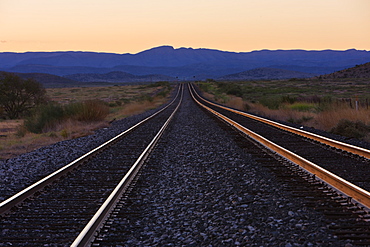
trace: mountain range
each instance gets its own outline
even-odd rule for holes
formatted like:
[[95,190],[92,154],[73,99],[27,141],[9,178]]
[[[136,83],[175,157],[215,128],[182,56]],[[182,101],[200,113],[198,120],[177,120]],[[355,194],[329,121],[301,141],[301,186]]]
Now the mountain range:
[[[317,51],[295,50],[264,50],[248,52],[230,52],[210,49],[174,48],[170,46],[160,46],[134,54],[123,54],[88,52],[34,52],[18,53],[4,52],[0,53],[0,71],[27,73],[45,73],[59,76],[78,81],[139,81],[146,80],[150,81],[163,80],[200,80],[210,78],[216,79],[221,78],[238,79],[267,79],[316,76],[326,74],[356,66],[370,61],[370,51],[352,50],[343,51],[327,50]],[[261,71],[268,74],[261,75]]]
[[357,65],[354,67],[338,71],[330,74],[324,75],[319,76],[318,78],[323,79],[329,79],[348,78],[370,78],[370,61],[369,63],[361,64],[362,65]]
[[232,74],[220,77],[219,80],[260,80],[277,79],[298,78],[309,78],[314,76],[314,74],[288,70],[283,69],[267,68],[259,68],[255,69],[249,70],[234,74]]

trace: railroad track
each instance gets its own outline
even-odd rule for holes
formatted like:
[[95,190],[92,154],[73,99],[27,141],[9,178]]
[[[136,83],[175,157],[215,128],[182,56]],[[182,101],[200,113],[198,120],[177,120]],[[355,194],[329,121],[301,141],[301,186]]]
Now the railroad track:
[[[258,148],[247,148],[249,152],[253,153],[262,164],[270,169],[279,177],[286,182],[287,189],[291,191],[294,196],[308,199],[307,204],[323,212],[330,218],[336,218],[339,223],[332,227],[340,238],[355,240],[358,245],[370,245],[370,150],[343,143],[324,137],[277,123],[272,121],[214,103],[201,97],[192,85],[191,89],[193,98],[197,103],[251,140]],[[269,165],[270,161],[260,152],[261,148],[281,162],[277,165]]]
[[[6,246],[43,246],[47,244],[58,246],[65,246],[70,245],[83,229],[92,217],[104,207],[104,215],[115,204],[114,200],[128,188],[128,184],[132,182],[147,157],[163,133],[181,103],[182,95],[182,87],[180,86],[176,97],[167,107],[151,116],[102,145],[48,176],[6,200],[0,204],[1,222],[0,230],[2,243]],[[83,237],[77,241],[81,245],[90,239],[89,233],[85,233]],[[93,223],[94,231],[99,227],[100,223]],[[103,216],[97,220],[103,221],[106,215]]]
[[[15,210],[2,218],[1,233],[3,243],[21,246],[39,246],[45,244],[60,246],[84,246],[88,245],[99,246],[121,244],[133,230],[138,235],[140,230],[150,226],[134,224],[134,220],[142,221],[150,216],[143,216],[139,208],[145,206],[145,198],[151,185],[146,179],[157,174],[163,164],[156,164],[156,156],[150,158],[152,166],[139,160],[138,157],[148,156],[141,153],[145,149],[150,149],[158,141],[157,137],[169,123],[168,116],[173,116],[174,108],[178,109],[180,98],[175,103],[157,117],[161,123],[155,128],[152,120],[146,122],[147,126],[137,130],[137,135],[126,135],[120,140],[114,140],[112,147],[102,152],[97,151],[93,158],[80,158],[84,164],[77,168],[73,168],[71,174],[60,180],[54,185],[48,187],[36,197],[32,197],[15,209],[13,205],[3,211]],[[233,137],[240,147],[253,155],[257,161],[272,172],[281,182],[287,191],[307,205],[325,214],[332,229],[339,238],[353,240],[356,245],[370,245],[369,218],[368,209],[358,202],[362,198],[351,199],[324,182],[306,171],[296,164],[287,160],[258,141],[244,138],[246,134],[240,135],[228,126],[218,121],[220,126]],[[293,144],[285,147],[323,166],[328,170],[333,171],[330,166],[334,166],[339,172],[343,170],[338,164],[358,167],[365,174],[365,178],[346,169],[347,180],[364,188],[368,186],[366,168],[369,164],[368,158],[358,154],[348,155],[348,151],[338,159],[333,161],[332,157],[339,157],[338,147],[329,148],[327,143],[323,145],[316,140],[307,141],[307,137],[302,138],[273,127],[269,127],[247,117],[205,101],[192,89],[194,98],[203,105],[205,112],[210,115],[216,110],[226,116],[282,145],[287,142]],[[199,206],[205,217],[209,214],[203,211],[204,206],[210,210],[217,205],[200,202],[186,202],[186,195],[181,195],[185,202],[177,201],[181,204],[190,205],[190,212]],[[208,180],[208,175],[213,173],[205,166],[199,166],[201,178],[217,186],[220,182]],[[163,238],[153,238],[154,231],[149,229],[147,242],[170,241],[174,236],[167,236]],[[212,241],[205,235],[200,235],[201,240],[188,241],[192,244],[206,240],[214,244],[228,245],[230,238],[222,242]],[[122,176],[130,170],[143,176],[128,179],[133,183],[125,184]],[[72,202],[72,198],[77,194],[85,194],[89,191],[89,198],[81,197]],[[136,170],[130,165],[139,163],[145,166],[143,170]],[[142,144],[145,136],[152,136],[146,141],[149,146]],[[235,184],[235,188],[239,188],[244,183],[241,181]],[[46,217],[39,221],[36,213]],[[166,150],[166,142],[161,144],[162,150]],[[230,173],[234,170],[240,169],[244,165],[225,172]],[[144,129],[153,129],[150,133],[144,133]],[[254,203],[252,198],[242,203]],[[194,174],[191,167],[189,179]],[[249,231],[255,231],[253,227],[248,226]],[[180,180],[180,176],[176,175],[174,180]],[[73,192],[68,186],[74,184]],[[204,195],[205,188],[201,190],[200,195]],[[240,209],[243,215],[245,204]],[[114,197],[113,191],[120,191]],[[243,235],[240,241],[247,241]],[[317,160],[317,154],[322,154]],[[159,188],[159,194],[164,194]],[[279,160],[278,164],[272,160]],[[235,207],[233,203],[230,208]]]

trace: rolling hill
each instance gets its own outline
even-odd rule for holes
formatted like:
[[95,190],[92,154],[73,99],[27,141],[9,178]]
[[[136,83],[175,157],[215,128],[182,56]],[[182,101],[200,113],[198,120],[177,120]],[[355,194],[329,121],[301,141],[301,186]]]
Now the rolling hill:
[[171,81],[175,80],[175,78],[167,76],[161,75],[154,75],[156,74],[139,76],[124,72],[118,71],[114,71],[109,73],[101,74],[94,73],[78,74],[74,74],[65,76],[65,78],[81,82],[103,82],[116,83],[139,82],[148,82],[167,81]]
[[315,51],[295,50],[264,50],[248,52],[230,52],[210,49],[174,48],[170,46],[157,47],[135,54],[121,54],[86,52],[37,52],[15,53],[6,52],[0,53],[0,70],[11,72],[32,73],[45,73],[63,76],[75,74],[106,74],[112,72],[123,72],[138,76],[149,75],[163,75],[184,80],[215,78],[259,68],[270,68],[294,71],[318,75],[327,74],[352,67],[358,64],[362,64],[370,61],[370,52],[357,50],[336,51],[332,50]]
[[72,86],[79,84],[79,82],[74,80],[55,75],[42,73],[13,73],[20,77],[24,79],[29,79],[31,78],[44,85],[44,87],[49,87]]
[[369,63],[361,64],[362,65],[357,65],[354,67],[338,71],[330,74],[319,76],[320,79],[329,79],[348,78],[370,78],[370,61]]
[[223,76],[217,79],[224,80],[263,80],[278,79],[299,78],[309,78],[314,76],[314,74],[307,73],[295,71],[281,69],[271,68],[259,68],[255,69],[249,70],[234,74]]

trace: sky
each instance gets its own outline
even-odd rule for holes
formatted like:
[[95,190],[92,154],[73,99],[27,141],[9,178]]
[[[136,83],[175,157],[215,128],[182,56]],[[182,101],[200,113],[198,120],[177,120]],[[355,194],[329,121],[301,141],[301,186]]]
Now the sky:
[[162,45],[170,45],[176,48],[185,47],[213,49],[238,52],[267,49],[274,50],[280,49],[287,50],[291,49],[322,50],[326,49],[341,50],[353,49],[370,50],[370,0],[154,0],[0,0],[0,52],[53,51],[87,51],[117,53],[135,53]]

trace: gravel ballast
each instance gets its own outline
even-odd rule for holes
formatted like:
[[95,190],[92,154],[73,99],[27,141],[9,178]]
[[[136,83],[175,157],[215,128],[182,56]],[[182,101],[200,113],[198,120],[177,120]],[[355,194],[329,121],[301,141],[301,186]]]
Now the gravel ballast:
[[[348,242],[337,239],[328,229],[329,224],[323,215],[309,208],[304,207],[302,202],[292,197],[283,188],[271,172],[256,162],[253,157],[235,143],[233,138],[191,100],[187,92],[183,103],[164,136],[148,162],[149,173],[144,173],[131,193],[133,199],[129,199],[121,217],[114,220],[110,228],[118,231],[104,234],[101,246],[110,246],[110,239],[116,238],[120,241],[112,246],[292,246],[353,246]],[[142,114],[117,121],[108,128],[100,130],[90,136],[62,142],[4,161],[0,161],[0,178],[3,185],[0,189],[0,201],[17,192],[115,136],[151,114],[153,110]]]
[[[133,199],[128,200],[125,207],[110,226],[111,231],[103,234],[101,246],[269,246],[350,246],[352,244],[339,240],[331,234],[325,221],[324,216],[308,208],[285,192],[271,173],[254,161],[252,157],[239,147],[228,133],[221,129],[219,125],[192,102],[187,94],[170,128],[148,162],[149,172],[144,174],[139,180],[131,195]],[[114,238],[118,242],[111,242]]]
[[14,158],[0,161],[0,179],[1,183],[0,192],[0,202],[6,199],[42,178],[73,161],[79,157],[95,148],[141,121],[163,107],[163,106],[157,109],[148,111],[144,113],[113,122],[108,128],[100,129],[98,130],[92,135],[75,139],[59,142],[49,146],[43,147],[34,151],[20,155]]

